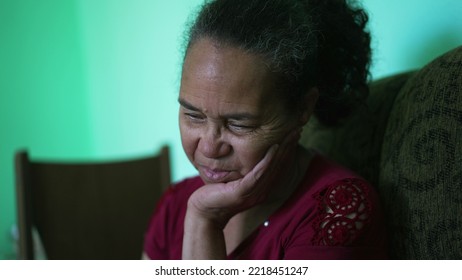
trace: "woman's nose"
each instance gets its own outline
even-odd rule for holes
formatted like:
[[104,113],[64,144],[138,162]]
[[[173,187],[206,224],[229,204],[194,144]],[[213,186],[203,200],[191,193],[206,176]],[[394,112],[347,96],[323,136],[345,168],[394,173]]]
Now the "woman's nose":
[[220,158],[228,155],[231,150],[231,146],[227,142],[223,140],[219,128],[215,128],[211,129],[208,129],[202,136],[199,142],[198,150],[206,157],[209,158]]

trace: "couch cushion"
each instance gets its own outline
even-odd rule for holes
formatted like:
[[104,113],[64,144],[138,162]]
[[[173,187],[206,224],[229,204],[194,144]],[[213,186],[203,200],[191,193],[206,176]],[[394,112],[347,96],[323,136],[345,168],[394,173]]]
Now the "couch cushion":
[[375,186],[378,182],[380,156],[383,136],[391,107],[397,94],[406,81],[412,74],[411,72],[396,75],[375,81],[370,84],[370,92],[366,104],[356,112],[340,126],[336,127],[326,127],[319,124],[314,116],[305,127],[302,135],[301,144],[306,147],[315,148],[345,166],[353,170],[366,179]]
[[388,216],[391,257],[402,259],[462,259],[462,46],[436,59],[411,77],[396,97],[389,119],[383,142],[378,186]]

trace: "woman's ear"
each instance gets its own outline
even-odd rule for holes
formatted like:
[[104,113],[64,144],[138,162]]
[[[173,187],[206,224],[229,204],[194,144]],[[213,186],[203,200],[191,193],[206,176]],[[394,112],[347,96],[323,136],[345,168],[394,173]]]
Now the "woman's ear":
[[304,126],[309,120],[314,111],[319,95],[319,92],[317,87],[311,87],[305,94],[302,98],[301,101],[300,107],[301,111],[300,118],[299,120],[301,125]]

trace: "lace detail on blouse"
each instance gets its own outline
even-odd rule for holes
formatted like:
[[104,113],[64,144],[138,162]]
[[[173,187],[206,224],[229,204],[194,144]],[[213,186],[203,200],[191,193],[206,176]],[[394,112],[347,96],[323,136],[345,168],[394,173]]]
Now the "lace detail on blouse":
[[355,178],[340,180],[328,186],[313,196],[318,202],[318,216],[314,222],[313,226],[315,231],[315,234],[312,240],[313,245],[343,246],[352,244],[359,236],[365,227],[369,222],[371,207],[367,189],[363,180]]

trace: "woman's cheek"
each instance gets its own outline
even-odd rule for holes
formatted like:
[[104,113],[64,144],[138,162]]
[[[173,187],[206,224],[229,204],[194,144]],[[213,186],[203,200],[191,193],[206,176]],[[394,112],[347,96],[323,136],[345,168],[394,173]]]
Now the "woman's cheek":
[[272,141],[264,137],[260,137],[253,139],[247,139],[243,141],[240,141],[234,145],[234,149],[235,153],[239,156],[239,161],[242,165],[242,171],[243,175],[244,175],[251,171],[260,160],[264,157],[266,153],[272,145]]
[[183,122],[180,121],[180,132],[183,149],[189,160],[193,163],[195,150],[196,150],[197,146],[198,137],[195,135],[198,133],[195,133],[194,129],[193,129]]

